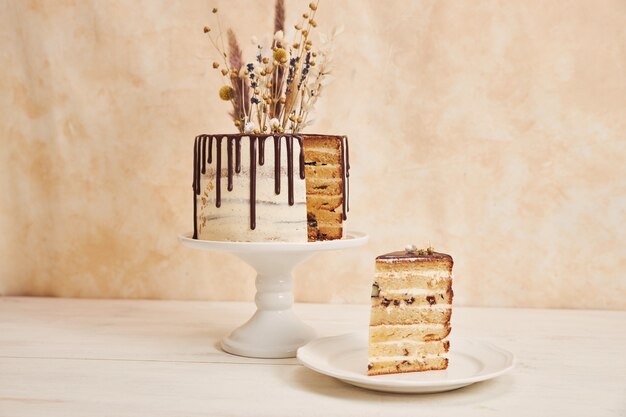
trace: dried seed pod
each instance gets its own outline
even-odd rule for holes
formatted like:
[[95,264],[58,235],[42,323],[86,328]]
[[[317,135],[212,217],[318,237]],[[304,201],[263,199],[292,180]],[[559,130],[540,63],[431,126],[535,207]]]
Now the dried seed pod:
[[221,87],[219,91],[219,96],[222,100],[227,101],[232,100],[235,96],[235,90],[230,86],[226,85],[222,87]]

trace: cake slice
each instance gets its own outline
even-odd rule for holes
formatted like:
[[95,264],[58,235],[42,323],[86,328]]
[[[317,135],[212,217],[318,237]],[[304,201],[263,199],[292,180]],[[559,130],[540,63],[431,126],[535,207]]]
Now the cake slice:
[[445,339],[449,334],[452,300],[452,275],[453,260],[450,255],[435,252],[431,249],[419,250],[412,246],[403,251],[389,253],[376,258],[375,281],[372,288],[368,354],[369,358],[368,375],[372,375],[446,369],[448,365],[447,353],[449,349],[449,341]]

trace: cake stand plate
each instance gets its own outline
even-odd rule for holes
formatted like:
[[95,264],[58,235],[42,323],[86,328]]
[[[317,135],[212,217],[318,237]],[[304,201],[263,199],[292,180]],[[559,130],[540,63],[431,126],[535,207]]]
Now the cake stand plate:
[[368,332],[361,332],[317,339],[298,349],[297,357],[303,365],[319,373],[333,377],[350,384],[363,388],[378,391],[398,393],[433,393],[449,391],[499,376],[511,370],[514,366],[515,360],[513,354],[484,341],[461,337],[451,336],[450,341],[449,364],[447,370],[403,373],[373,376],[367,376],[368,350]]
[[180,241],[189,248],[233,253],[257,271],[255,303],[258,309],[249,320],[221,341],[222,348],[227,352],[240,356],[262,358],[282,358],[295,357],[297,349],[316,337],[315,331],[299,319],[293,311],[292,270],[299,264],[317,252],[345,249],[364,245],[368,240],[368,236],[359,232],[347,232],[345,237],[339,240],[295,243],[283,242],[238,242],[204,241],[191,238],[191,234],[179,236]]

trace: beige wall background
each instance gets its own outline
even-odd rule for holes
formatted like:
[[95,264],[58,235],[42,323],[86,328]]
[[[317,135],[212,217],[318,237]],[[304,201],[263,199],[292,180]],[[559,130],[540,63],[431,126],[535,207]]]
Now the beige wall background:
[[[466,305],[595,308],[626,308],[626,3],[622,1],[435,1],[321,0],[317,19],[323,32],[342,24],[346,30],[337,43],[334,82],[318,105],[317,123],[310,132],[346,133],[351,139],[352,181],[350,228],[370,233],[371,243],[357,250],[319,254],[295,270],[298,301],[368,303],[375,255],[411,244],[431,245],[454,256],[456,303]],[[138,1],[6,0],[0,2],[0,127],[1,137],[0,160],[0,293],[7,295],[252,300],[254,271],[231,255],[194,251],[181,247],[175,236],[192,228],[191,183],[193,137],[199,133],[231,130],[226,106],[217,99],[218,77],[209,68],[214,56],[201,28],[211,22],[210,8],[219,6],[225,23],[234,26],[248,54],[255,52],[248,38],[272,31],[273,1]],[[307,1],[286,1],[291,22],[306,8]]]

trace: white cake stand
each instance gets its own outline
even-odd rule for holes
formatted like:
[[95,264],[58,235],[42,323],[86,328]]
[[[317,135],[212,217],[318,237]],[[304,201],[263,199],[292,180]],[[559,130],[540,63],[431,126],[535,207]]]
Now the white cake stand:
[[296,316],[293,310],[292,271],[295,267],[318,251],[327,251],[351,248],[363,245],[368,241],[368,236],[359,232],[348,232],[344,238],[340,240],[300,243],[272,242],[237,242],[207,241],[192,239],[191,234],[179,236],[180,241],[190,248],[233,253],[257,270],[255,302],[258,310],[248,321],[221,341],[222,348],[229,353],[241,356],[261,358],[280,358],[295,357],[297,349],[315,338],[315,331]]

